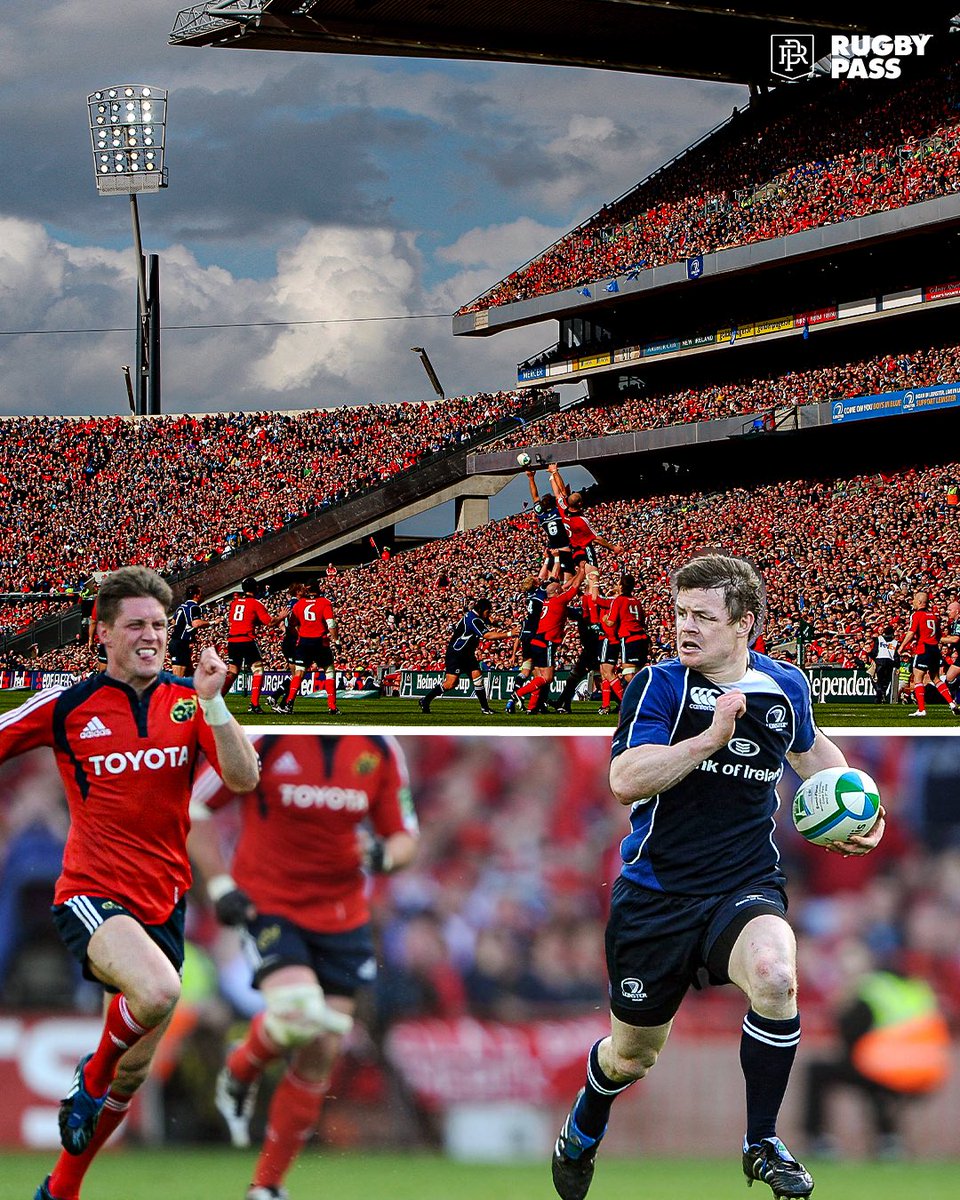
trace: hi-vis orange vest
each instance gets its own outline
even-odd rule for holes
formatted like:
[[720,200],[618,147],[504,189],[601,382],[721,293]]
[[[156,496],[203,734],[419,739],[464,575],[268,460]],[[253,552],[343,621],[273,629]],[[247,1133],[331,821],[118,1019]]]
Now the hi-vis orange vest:
[[854,1067],[865,1077],[896,1092],[921,1094],[933,1091],[943,1084],[949,1073],[950,1036],[946,1023],[939,1011],[932,988],[921,980],[904,978],[887,972],[877,972],[865,977],[858,994],[874,1015],[874,1026],[855,1043],[851,1055]]

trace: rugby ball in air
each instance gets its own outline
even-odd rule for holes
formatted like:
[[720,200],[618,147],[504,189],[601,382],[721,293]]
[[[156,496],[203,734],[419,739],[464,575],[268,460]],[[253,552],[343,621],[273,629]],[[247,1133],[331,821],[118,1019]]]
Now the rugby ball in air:
[[824,845],[868,832],[876,821],[881,802],[877,785],[866,772],[852,767],[837,767],[821,770],[802,782],[795,795],[793,806],[793,817],[796,828],[805,839],[815,844]]
[[526,452],[522,452],[517,455],[517,461],[521,467],[525,467],[529,466],[531,461],[530,455]]

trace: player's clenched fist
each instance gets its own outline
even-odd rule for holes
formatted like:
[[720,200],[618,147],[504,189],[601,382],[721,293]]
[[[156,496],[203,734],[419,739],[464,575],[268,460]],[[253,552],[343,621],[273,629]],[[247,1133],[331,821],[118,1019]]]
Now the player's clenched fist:
[[747,706],[745,694],[737,689],[733,689],[720,695],[717,699],[713,718],[710,728],[716,737],[718,748],[724,745],[733,737],[737,719],[746,713]]
[[211,699],[219,694],[226,677],[227,668],[224,662],[212,647],[205,647],[201,653],[193,677],[193,683],[198,696],[204,699]]

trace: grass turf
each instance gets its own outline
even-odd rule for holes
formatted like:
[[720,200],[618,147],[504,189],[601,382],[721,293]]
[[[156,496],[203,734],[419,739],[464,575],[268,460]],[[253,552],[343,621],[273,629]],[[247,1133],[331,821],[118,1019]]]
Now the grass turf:
[[[573,702],[573,716],[560,716],[550,713],[531,717],[524,714],[506,715],[500,701],[493,701],[494,716],[483,716],[475,699],[441,699],[434,702],[429,717],[422,714],[415,699],[341,700],[342,717],[328,715],[325,702],[318,699],[300,698],[293,716],[281,716],[266,712],[260,716],[245,713],[250,701],[246,697],[230,696],[228,706],[243,724],[273,727],[306,725],[332,729],[350,726],[373,726],[421,728],[467,726],[483,729],[507,727],[515,731],[593,728],[612,732],[616,725],[616,716],[598,716],[596,702]],[[913,705],[819,704],[814,706],[816,723],[827,731],[848,728],[901,728],[919,734],[942,729],[960,731],[960,722],[945,705],[929,705],[925,719],[910,718]],[[32,693],[24,691],[0,691],[0,712],[4,712],[24,702]]]
[[[547,1161],[506,1165],[457,1163],[436,1155],[417,1153],[407,1155],[308,1150],[287,1179],[292,1200],[366,1200],[376,1196],[399,1200],[551,1200],[554,1195]],[[83,1200],[243,1200],[254,1161],[253,1152],[231,1152],[225,1149],[176,1149],[161,1150],[125,1149],[103,1155],[91,1170],[84,1187]],[[720,1160],[626,1159],[611,1157],[599,1161],[589,1200],[620,1200],[627,1195],[641,1195],[644,1200],[672,1200],[699,1195],[718,1200],[745,1200],[745,1184],[736,1155]],[[954,1161],[881,1163],[852,1161],[843,1163],[812,1163],[818,1200],[900,1200],[908,1193],[928,1200],[954,1200],[960,1164]],[[29,1200],[52,1164],[53,1154],[3,1152],[1,1193],[5,1200]],[[771,1196],[763,1184],[756,1184],[755,1200]]]

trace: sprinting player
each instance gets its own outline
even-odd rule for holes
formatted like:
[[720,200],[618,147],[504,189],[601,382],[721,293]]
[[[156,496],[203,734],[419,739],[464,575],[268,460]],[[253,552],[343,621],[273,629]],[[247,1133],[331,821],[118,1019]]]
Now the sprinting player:
[[531,655],[534,668],[534,677],[515,691],[504,710],[509,713],[521,712],[524,699],[529,696],[526,712],[531,715],[541,711],[555,673],[557,652],[563,640],[568,607],[577,596],[587,565],[582,561],[577,568],[568,587],[564,587],[557,581],[549,582],[546,588],[547,597],[536,633],[531,640]]
[[491,624],[492,602],[487,598],[481,598],[474,602],[455,627],[446,648],[444,665],[445,677],[418,701],[423,714],[429,714],[432,701],[454,689],[461,675],[468,674],[473,682],[474,694],[484,715],[492,715],[493,711],[489,704],[478,656],[479,642],[516,638],[517,630],[504,630]]
[[98,635],[107,653],[107,669],[67,689],[45,689],[0,718],[0,761],[44,745],[53,747],[70,809],[71,824],[54,896],[53,919],[59,936],[82,965],[85,976],[102,984],[108,993],[103,1034],[95,1050],[79,1060],[70,1094],[60,1103],[59,1122],[63,1150],[52,1172],[37,1189],[34,1200],[77,1200],[87,1167],[123,1117],[133,1094],[143,1082],[180,992],[185,897],[192,881],[186,853],[189,796],[199,753],[205,754],[228,788],[241,793],[257,785],[257,756],[219,694],[226,668],[213,649],[203,650],[191,685],[163,670],[172,592],[158,574],[141,567],[126,567],[105,577],[98,598]]
[[940,639],[941,631],[940,618],[930,606],[928,593],[922,590],[915,593],[913,599],[913,614],[910,626],[900,646],[900,652],[903,657],[913,648],[911,685],[917,707],[909,716],[914,718],[926,716],[925,690],[928,682],[938,691],[955,715],[960,715],[960,706],[954,700],[945,682],[940,679]]
[[568,531],[571,548],[572,563],[575,569],[581,562],[596,568],[599,564],[596,547],[600,546],[619,556],[624,555],[624,548],[596,533],[583,515],[583,498],[580,492],[572,492],[563,480],[557,464],[552,463],[547,466],[560,515]]
[[574,567],[569,532],[558,510],[556,498],[552,492],[539,494],[536,487],[536,472],[532,470],[526,471],[535,519],[546,537],[547,549],[547,563],[550,575],[562,575],[566,583],[574,574]]
[[304,674],[314,666],[321,676],[329,714],[335,716],[340,715],[336,700],[336,674],[331,638],[337,627],[331,602],[320,594],[323,584],[318,582],[304,586],[304,593],[291,609],[290,618],[296,627],[298,635],[294,657],[294,668],[285,705],[275,705],[275,711],[287,715],[292,714]]
[[546,706],[558,714],[572,715],[572,701],[579,685],[593,672],[599,671],[601,663],[601,652],[604,633],[603,621],[613,599],[601,596],[599,590],[599,572],[591,567],[586,574],[587,589],[579,598],[575,597],[567,609],[567,616],[575,622],[580,648],[578,656],[572,665],[560,696],[556,702],[545,701]]
[[[603,624],[607,633],[601,653],[601,666],[602,678],[600,715],[609,715],[611,692],[621,704],[624,692],[637,670],[646,665],[649,655],[649,640],[646,629],[646,617],[640,601],[634,596],[635,578],[630,574],[623,574],[620,578],[616,593]],[[622,679],[616,677],[616,666],[619,662]]]
[[241,927],[244,946],[266,1009],[254,1019],[243,1042],[231,1051],[217,1081],[216,1102],[236,1147],[250,1145],[249,1123],[261,1074],[271,1062],[284,1057],[287,1068],[272,1097],[265,1139],[246,1200],[284,1200],[286,1174],[317,1124],[331,1072],[344,1035],[352,1024],[357,990],[373,982],[376,968],[366,893],[367,873],[392,873],[413,861],[418,831],[402,753],[392,739],[370,736],[331,737],[296,735],[253,737],[263,762],[260,784],[244,798],[243,825],[231,869],[224,862],[210,812],[232,799],[212,771],[199,777],[190,808],[194,824],[189,847],[222,923]]
[[520,660],[514,679],[514,690],[528,681],[532,672],[532,656],[530,647],[531,639],[535,636],[547,597],[546,585],[550,577],[550,559],[548,555],[538,576],[526,576],[521,585],[521,594],[524,598],[524,615],[519,634],[514,649],[514,655],[519,654]]
[[193,668],[192,651],[198,630],[208,627],[211,623],[208,619],[203,618],[199,602],[202,595],[201,587],[194,585],[188,591],[184,600],[176,609],[171,624],[168,647],[173,674],[182,677],[192,673]]
[[269,627],[282,621],[282,616],[273,617],[259,600],[259,585],[254,577],[245,577],[241,585],[242,592],[231,600],[228,611],[227,676],[224,682],[224,696],[228,693],[240,670],[249,666],[252,675],[251,700],[247,713],[263,714],[259,701],[263,678],[263,657],[256,639],[257,627]]
[[[298,628],[292,614],[296,604],[303,594],[303,583],[295,582],[290,585],[285,611],[282,615],[283,633],[280,644],[280,652],[284,662],[285,669],[292,675],[295,669],[294,659],[298,637]],[[289,680],[281,680],[270,697],[265,698],[267,705],[275,711],[284,703],[289,687]]]
[[[611,1032],[589,1051],[586,1081],[563,1125],[553,1155],[553,1181],[562,1200],[584,1200],[614,1099],[654,1066],[687,988],[706,972],[712,984],[734,983],[750,1002],[740,1041],[740,1060],[746,1086],[746,1129],[741,1162],[746,1179],[767,1182],[775,1196],[806,1197],[813,1189],[813,1179],[777,1136],[777,1119],[800,1037],[794,934],[785,919],[785,880],[772,836],[778,803],[775,787],[787,758],[802,777],[846,761],[838,748],[815,729],[808,681],[799,669],[750,650],[765,615],[762,582],[753,567],[742,559],[710,554],[687,563],[673,576],[678,658],[643,668],[627,691],[613,743],[610,783],[615,798],[630,809],[631,831],[621,844],[622,869],[612,893],[606,941],[611,994]],[[827,848],[842,855],[864,855],[878,844],[885,828],[882,808],[870,832]]]

